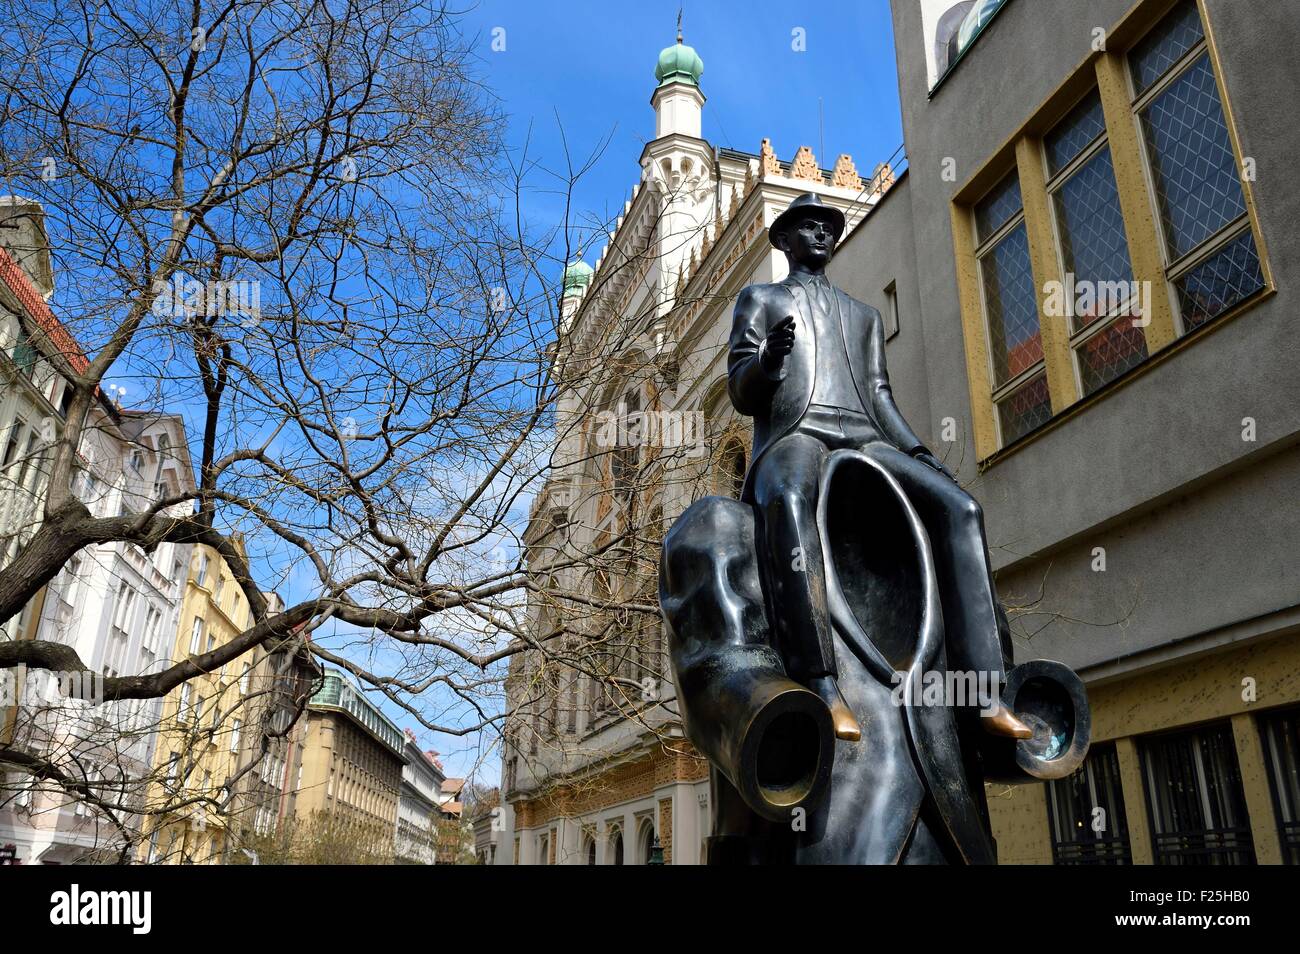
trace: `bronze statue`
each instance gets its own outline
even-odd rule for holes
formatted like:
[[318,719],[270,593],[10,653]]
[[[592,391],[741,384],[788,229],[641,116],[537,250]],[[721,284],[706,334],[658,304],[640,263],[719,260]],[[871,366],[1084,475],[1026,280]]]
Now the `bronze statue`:
[[1010,634],[992,580],[980,507],[913,432],[894,404],[885,364],[883,324],[878,311],[835,288],[823,272],[844,229],[843,215],[811,193],[796,198],[769,228],[769,241],[786,254],[791,274],[780,283],[748,286],[737,299],[729,350],[729,392],[737,411],[754,419],[754,446],[740,501],[712,496],[692,504],[665,538],[660,588],[687,737],[712,761],[714,831],[708,846],[709,863],[990,863],[996,860],[981,783],[987,778],[1021,781],[1060,777],[1074,770],[1086,754],[1089,732],[1086,698],[1077,676],[1060,664],[1040,660],[1010,671]]

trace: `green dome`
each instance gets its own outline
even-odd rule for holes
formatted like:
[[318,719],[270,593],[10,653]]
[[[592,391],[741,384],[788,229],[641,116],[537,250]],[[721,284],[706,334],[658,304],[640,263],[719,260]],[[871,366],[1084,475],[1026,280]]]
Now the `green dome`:
[[666,48],[660,53],[655,71],[655,76],[660,86],[675,82],[683,82],[698,86],[700,77],[704,70],[702,61],[692,46],[684,45],[680,39],[673,45]]
[[564,271],[563,281],[564,297],[580,294],[590,282],[593,274],[593,269],[583,261],[579,260],[569,264]]

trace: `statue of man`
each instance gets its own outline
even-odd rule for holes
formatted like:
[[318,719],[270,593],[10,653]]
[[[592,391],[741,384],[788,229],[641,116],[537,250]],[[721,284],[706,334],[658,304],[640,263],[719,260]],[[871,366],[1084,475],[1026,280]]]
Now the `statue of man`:
[[[772,624],[790,676],[814,691],[829,706],[836,737],[855,742],[862,729],[839,691],[822,553],[816,519],[822,463],[830,451],[882,443],[893,449],[882,460],[911,500],[931,537],[952,669],[1004,674],[998,608],[988,560],[981,508],[957,483],[952,473],[917,438],[894,403],[886,370],[883,325],[879,312],[834,287],[824,273],[845,226],[843,214],[810,193],[797,197],[769,228],[769,242],[787,256],[790,272],[783,282],[745,287],[737,301],[729,347],[729,394],[738,412],[754,418],[754,448],[741,499],[754,504],[759,517],[760,558],[773,606]],[[984,729],[995,735],[1029,739],[1033,732],[999,700],[983,718]]]

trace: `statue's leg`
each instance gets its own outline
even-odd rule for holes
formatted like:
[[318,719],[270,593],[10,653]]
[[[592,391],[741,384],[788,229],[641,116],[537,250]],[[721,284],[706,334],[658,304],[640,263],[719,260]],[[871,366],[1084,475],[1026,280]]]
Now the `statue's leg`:
[[853,742],[861,738],[861,727],[839,690],[831,624],[827,604],[826,576],[816,518],[821,469],[828,450],[824,444],[807,434],[794,433],[779,440],[757,461],[753,488],[761,529],[760,560],[772,602],[773,627],[789,674],[820,696],[830,709],[835,737]]
[[810,436],[795,433],[779,440],[757,462],[753,483],[754,496],[761,524],[760,560],[773,605],[773,623],[789,674],[800,682],[837,674],[827,604],[822,549],[816,525],[816,509],[821,467],[827,451],[823,444]]
[[900,857],[900,863],[904,865],[944,865],[953,863],[952,858],[957,856],[942,821],[928,797],[918,815],[911,835]]
[[989,562],[982,510],[978,502],[952,480],[901,452],[887,452],[887,465],[917,510],[930,535],[947,636],[948,662],[950,669],[995,674],[999,689],[1005,676],[999,615]]

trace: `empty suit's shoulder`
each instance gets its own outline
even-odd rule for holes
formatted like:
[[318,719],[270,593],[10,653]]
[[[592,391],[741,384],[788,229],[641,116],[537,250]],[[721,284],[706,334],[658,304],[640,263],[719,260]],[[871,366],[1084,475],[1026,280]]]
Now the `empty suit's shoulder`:
[[736,307],[737,312],[750,312],[760,310],[770,305],[780,306],[789,304],[789,291],[785,286],[779,283],[760,283],[750,285],[741,290],[737,298]]

